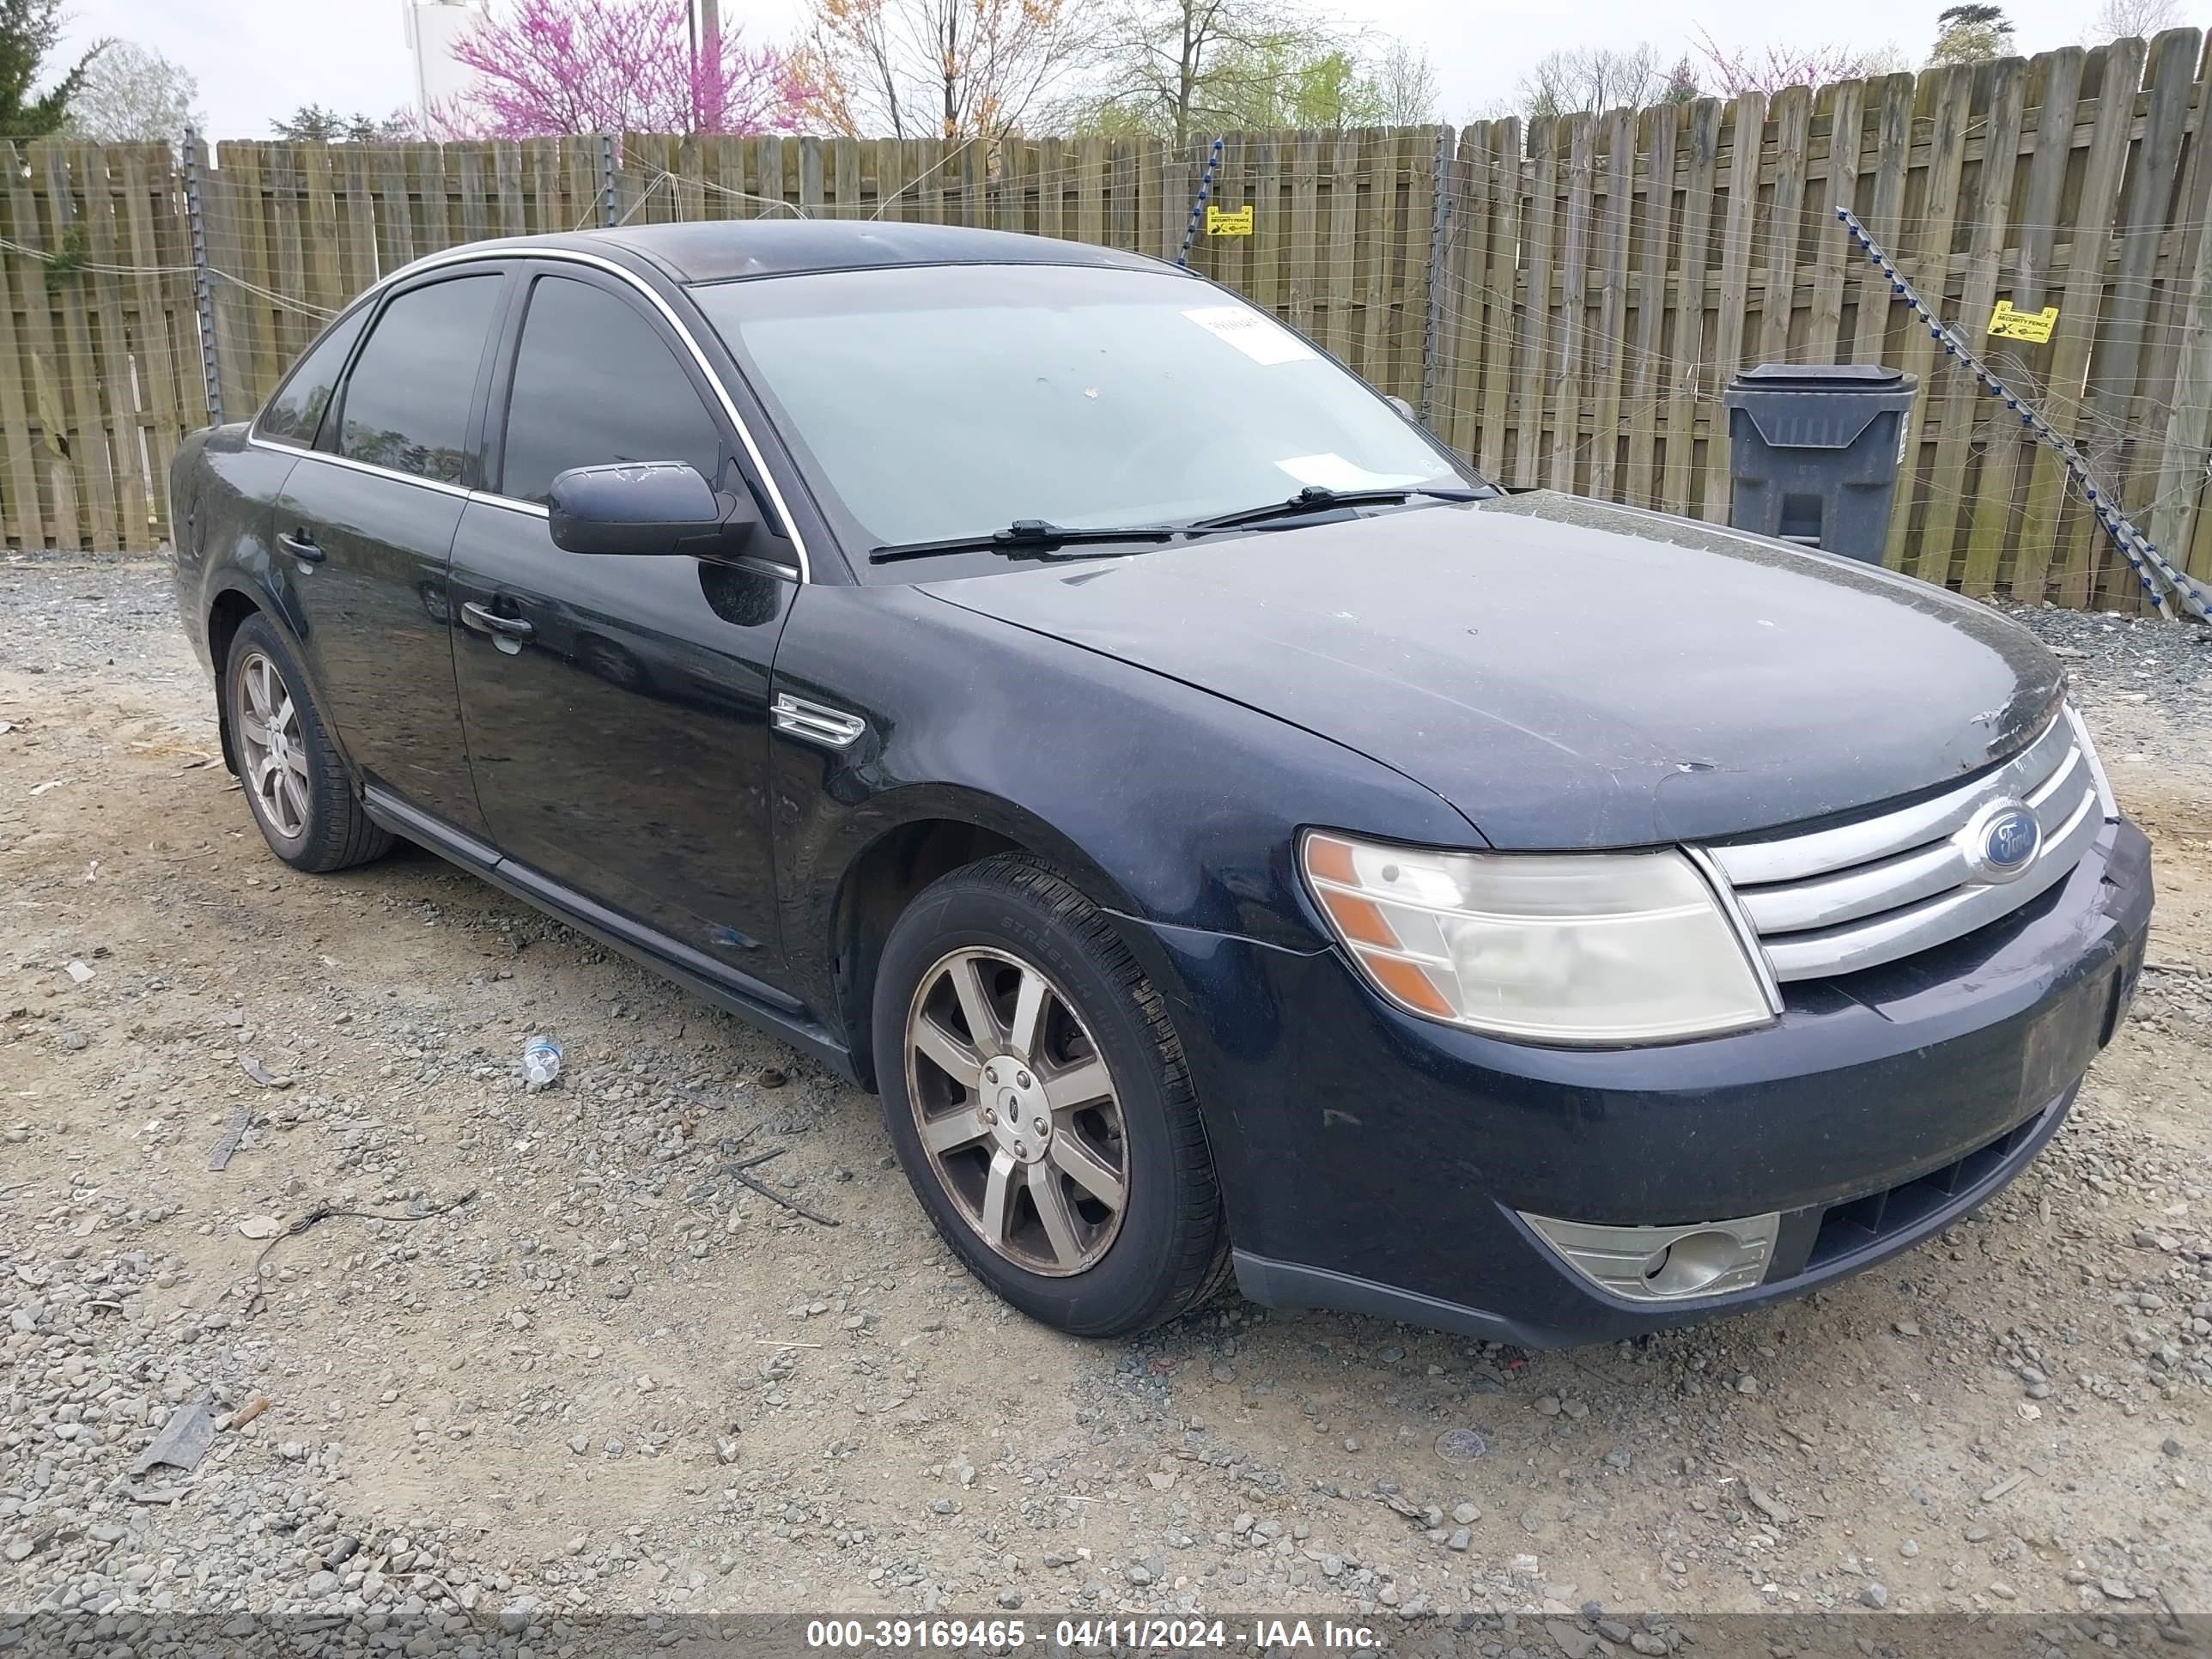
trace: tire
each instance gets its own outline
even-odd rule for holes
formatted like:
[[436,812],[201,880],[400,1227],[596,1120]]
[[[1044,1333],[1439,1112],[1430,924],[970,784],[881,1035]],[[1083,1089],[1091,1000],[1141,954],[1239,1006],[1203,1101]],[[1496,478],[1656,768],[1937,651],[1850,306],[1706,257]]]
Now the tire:
[[225,657],[222,693],[242,793],[270,849],[285,863],[305,872],[323,874],[381,857],[392,846],[392,836],[368,818],[313,699],[306,674],[289,641],[261,615],[243,621]]
[[[922,891],[891,929],[877,976],[872,1020],[886,1127],[911,1184],[940,1234],[969,1268],[1010,1304],[1042,1322],[1075,1335],[1114,1337],[1141,1331],[1181,1315],[1215,1295],[1228,1279],[1228,1241],[1213,1169],[1180,1043],[1161,998],[1104,918],[1066,878],[1030,855],[1007,853],[950,873]],[[972,1036],[978,1013],[990,1026],[981,1044]]]

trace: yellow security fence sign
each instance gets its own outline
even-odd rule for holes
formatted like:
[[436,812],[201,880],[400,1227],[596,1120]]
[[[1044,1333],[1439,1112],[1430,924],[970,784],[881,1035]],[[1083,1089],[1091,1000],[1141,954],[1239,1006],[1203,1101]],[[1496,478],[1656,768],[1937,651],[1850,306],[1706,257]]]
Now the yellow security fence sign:
[[2039,343],[2048,343],[2059,315],[2057,307],[2047,307],[2037,313],[2016,311],[2009,301],[2000,301],[1996,304],[1987,330],[1990,335]]
[[1254,233],[1255,208],[1249,204],[1240,208],[1225,211],[1218,206],[1209,204],[1206,210],[1206,234],[1211,236],[1251,236]]

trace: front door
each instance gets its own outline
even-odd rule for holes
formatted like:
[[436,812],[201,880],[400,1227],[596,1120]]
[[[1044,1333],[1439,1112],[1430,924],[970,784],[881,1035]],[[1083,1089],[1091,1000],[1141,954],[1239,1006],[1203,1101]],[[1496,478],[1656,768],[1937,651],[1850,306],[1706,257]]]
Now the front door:
[[554,476],[571,467],[624,460],[688,462],[725,494],[749,489],[732,436],[662,325],[618,281],[579,267],[548,266],[528,272],[510,363],[495,374],[486,452],[495,477],[462,514],[451,573],[459,687],[473,775],[492,840],[508,858],[754,978],[781,982],[766,786],[769,666],[797,586],[771,559],[778,543],[770,526],[756,532],[766,558],[726,564],[693,557],[569,555],[552,544],[544,504]]
[[447,559],[468,496],[478,392],[504,278],[498,270],[471,270],[399,289],[380,305],[313,449],[303,453],[278,501],[275,520],[278,556],[291,561],[307,627],[302,646],[342,744],[368,780],[470,834],[483,833],[459,720],[446,595]]

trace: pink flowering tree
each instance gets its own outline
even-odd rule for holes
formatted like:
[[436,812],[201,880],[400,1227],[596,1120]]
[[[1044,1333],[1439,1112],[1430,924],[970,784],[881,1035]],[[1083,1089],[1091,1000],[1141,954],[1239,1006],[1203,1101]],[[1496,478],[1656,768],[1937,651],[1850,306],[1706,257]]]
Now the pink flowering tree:
[[514,0],[483,15],[455,43],[453,56],[477,76],[467,91],[428,114],[429,136],[440,138],[514,138],[603,131],[750,133],[793,130],[807,96],[787,53],[745,43],[735,25],[723,27],[718,52],[703,40],[695,46],[689,0]]
[[1753,90],[1769,95],[1796,85],[1817,88],[1839,82],[1863,79],[1893,73],[1905,66],[1893,46],[1866,50],[1832,45],[1809,46],[1773,46],[1751,49],[1723,47],[1708,31],[1700,28],[1698,47],[1719,93],[1732,96]]

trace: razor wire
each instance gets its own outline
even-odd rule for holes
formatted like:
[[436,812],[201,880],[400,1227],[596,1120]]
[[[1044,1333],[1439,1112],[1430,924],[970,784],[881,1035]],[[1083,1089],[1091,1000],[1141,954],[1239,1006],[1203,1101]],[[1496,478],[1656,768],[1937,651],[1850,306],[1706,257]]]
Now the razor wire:
[[2166,589],[2199,620],[2212,621],[2212,592],[2173,567],[2150,540],[2114,504],[2111,490],[2101,489],[2079,449],[2032,404],[2014,391],[1972,351],[1960,333],[1936,315],[1850,209],[1838,204],[1835,215],[1887,279],[1894,294],[1918,315],[1945,353],[1973,374],[1987,394],[2001,398],[2034,436],[2057,455],[2112,542],[2134,570],[2143,590],[2162,617],[2174,617]]

